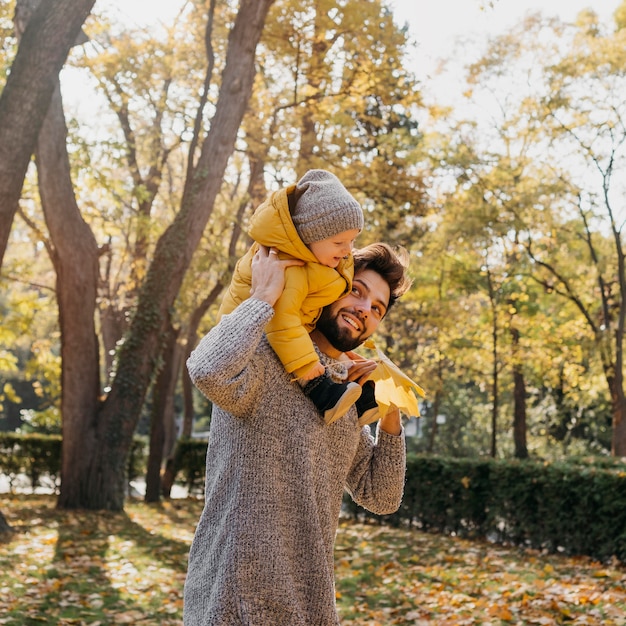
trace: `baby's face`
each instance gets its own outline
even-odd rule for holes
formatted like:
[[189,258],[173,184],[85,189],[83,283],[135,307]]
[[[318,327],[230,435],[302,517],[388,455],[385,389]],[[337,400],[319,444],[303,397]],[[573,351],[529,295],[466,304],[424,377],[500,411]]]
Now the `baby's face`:
[[338,233],[337,235],[309,244],[309,248],[320,263],[332,268],[336,268],[342,259],[349,255],[353,248],[354,241],[361,231],[358,229],[353,229]]

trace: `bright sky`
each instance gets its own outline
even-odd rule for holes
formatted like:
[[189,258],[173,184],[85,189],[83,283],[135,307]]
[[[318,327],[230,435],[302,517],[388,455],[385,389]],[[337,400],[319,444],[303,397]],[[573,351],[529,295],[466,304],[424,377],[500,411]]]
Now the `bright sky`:
[[[581,9],[592,7],[604,22],[610,19],[622,0],[387,0],[397,14],[397,22],[401,24],[408,23],[410,32],[417,44],[413,71],[423,83],[425,93],[434,96],[436,100],[453,98],[455,88],[459,83],[459,77],[452,75],[436,78],[435,74],[440,60],[459,54],[454,47],[455,40],[460,37],[480,40],[480,36],[493,35],[504,32],[523,17],[526,13],[539,11],[548,16],[557,16],[564,20],[573,20]],[[166,20],[175,13],[183,0],[97,0],[97,8],[109,6],[117,7],[121,15],[138,23],[149,23],[156,20]],[[457,61],[471,61],[469,57]]]
[[[430,0],[388,0],[394,9],[399,24],[408,23],[410,32],[417,44],[413,71],[424,83],[424,91],[440,98],[452,97],[460,77],[450,76],[435,78],[440,59],[454,58],[458,51],[453,47],[456,38],[467,38],[480,41],[481,37],[503,33],[529,13],[539,12],[550,17],[556,16],[565,21],[572,21],[581,10],[591,8],[597,13],[603,22],[610,21],[615,10],[621,4],[620,0]],[[465,63],[473,60],[469,57],[457,60]]]

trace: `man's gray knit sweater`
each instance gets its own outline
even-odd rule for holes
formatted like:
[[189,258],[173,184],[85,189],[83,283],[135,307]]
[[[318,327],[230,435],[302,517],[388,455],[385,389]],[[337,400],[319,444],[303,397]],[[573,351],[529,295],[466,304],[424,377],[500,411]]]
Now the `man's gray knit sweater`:
[[[184,622],[186,626],[329,626],[339,624],[335,603],[333,549],[344,487],[360,505],[382,515],[397,510],[402,497],[405,472],[404,434],[395,437],[378,429],[376,441],[371,435],[369,427],[358,428],[355,408],[331,425],[326,425],[298,384],[293,382],[263,336],[263,329],[273,314],[272,306],[252,297],[226,316],[202,340],[187,362],[192,381],[214,404],[206,463],[206,501],[191,547],[184,598]],[[335,363],[326,357],[325,364]]]

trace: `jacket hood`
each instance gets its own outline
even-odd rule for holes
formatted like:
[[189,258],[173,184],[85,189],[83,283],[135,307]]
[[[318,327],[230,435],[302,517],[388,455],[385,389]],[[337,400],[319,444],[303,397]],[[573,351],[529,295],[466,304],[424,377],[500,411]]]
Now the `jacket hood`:
[[296,185],[295,184],[274,192],[259,206],[251,217],[248,232],[250,237],[262,245],[275,248],[289,255],[307,262],[317,263],[316,257],[301,240],[293,223],[289,208],[288,196],[294,193]]

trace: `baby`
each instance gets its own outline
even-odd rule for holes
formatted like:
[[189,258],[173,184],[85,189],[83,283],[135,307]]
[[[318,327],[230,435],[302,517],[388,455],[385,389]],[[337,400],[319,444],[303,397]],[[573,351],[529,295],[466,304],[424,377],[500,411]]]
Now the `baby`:
[[265,328],[267,338],[288,373],[292,374],[329,424],[342,417],[361,396],[361,386],[355,382],[336,383],[327,375],[309,336],[323,308],[350,292],[352,288],[353,266],[352,250],[354,241],[363,228],[364,220],[362,208],[335,175],[325,170],[310,170],[295,184],[275,192],[257,208],[251,219],[249,233],[255,243],[236,265],[232,281],[221,305],[218,317],[228,313],[249,296],[251,284],[251,262],[260,244],[279,251],[279,256],[284,255],[303,260],[306,264],[288,268],[285,273],[285,289],[275,305],[275,315]]

